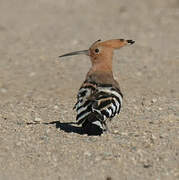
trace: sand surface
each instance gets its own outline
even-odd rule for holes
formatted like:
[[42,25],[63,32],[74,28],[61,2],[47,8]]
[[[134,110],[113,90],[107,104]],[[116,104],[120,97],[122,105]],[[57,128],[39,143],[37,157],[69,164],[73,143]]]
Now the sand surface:
[[[120,0],[89,0],[30,0],[0,0],[0,180],[108,180],[172,180],[179,179],[179,0],[166,1],[162,0],[138,1]],[[80,135],[81,129],[70,122],[75,122],[75,113],[72,108],[76,100],[76,94],[90,66],[90,62],[87,56],[75,56],[59,60],[58,56],[71,51],[87,49],[97,39],[107,40],[114,38],[135,39],[135,44],[115,52],[113,64],[115,77],[120,84],[124,97],[123,107],[120,116],[116,117],[109,124],[110,132],[99,137]]]

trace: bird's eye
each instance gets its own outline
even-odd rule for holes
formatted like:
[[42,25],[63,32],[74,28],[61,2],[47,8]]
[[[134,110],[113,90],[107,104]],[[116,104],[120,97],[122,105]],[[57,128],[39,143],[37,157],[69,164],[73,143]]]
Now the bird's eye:
[[99,53],[99,49],[97,47],[95,50],[95,53]]

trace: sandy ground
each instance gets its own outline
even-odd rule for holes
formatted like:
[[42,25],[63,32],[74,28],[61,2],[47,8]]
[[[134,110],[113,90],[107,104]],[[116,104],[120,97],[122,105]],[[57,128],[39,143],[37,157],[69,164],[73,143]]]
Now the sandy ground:
[[[67,0],[36,0],[32,1],[18,0],[0,0],[0,138],[0,180],[91,180],[172,180],[179,179],[179,0],[166,1],[160,0],[142,1],[96,0]],[[96,40],[100,39],[105,40],[116,38],[132,39],[136,41],[135,45],[127,47],[115,52],[114,61],[114,74],[120,85],[125,98],[121,114],[109,124],[110,133],[96,137],[79,134],[81,129],[70,122],[75,122],[75,113],[72,108],[76,100],[76,94],[90,66],[89,57],[81,56],[75,56],[60,60],[57,56],[67,52],[86,49]]]

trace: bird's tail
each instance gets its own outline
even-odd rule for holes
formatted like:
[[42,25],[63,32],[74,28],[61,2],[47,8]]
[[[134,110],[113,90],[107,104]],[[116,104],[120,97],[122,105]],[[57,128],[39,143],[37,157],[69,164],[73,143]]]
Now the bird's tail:
[[105,131],[107,130],[105,122],[101,120],[98,116],[99,114],[96,112],[94,112],[90,114],[86,120],[82,123],[82,127],[84,131],[84,133],[87,133],[89,135],[100,135]]
[[82,125],[83,132],[89,135],[101,135],[102,134],[104,130],[101,128],[102,126],[103,125],[99,123],[101,122],[97,121],[93,122],[93,123],[89,121],[85,121]]

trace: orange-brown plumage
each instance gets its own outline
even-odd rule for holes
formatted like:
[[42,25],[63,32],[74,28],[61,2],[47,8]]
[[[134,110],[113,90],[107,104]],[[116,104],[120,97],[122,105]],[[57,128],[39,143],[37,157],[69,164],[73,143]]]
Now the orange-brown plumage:
[[[92,69],[91,67],[92,72],[96,71],[100,71],[105,72],[103,71],[111,72],[112,70],[112,63],[113,53],[114,49],[118,49],[122,47],[127,44],[128,44],[127,41],[126,41],[122,39],[113,39],[115,40],[110,40],[102,42],[98,41],[92,45],[89,49],[89,53],[90,59],[92,63]],[[98,48],[99,52],[95,52]]]
[[117,114],[119,114],[122,103],[122,98],[123,96],[120,90],[118,82],[114,79],[113,74],[112,67],[113,51],[122,47],[128,44],[134,44],[134,40],[114,39],[102,42],[99,40],[93,43],[88,50],[78,51],[70,53],[60,56],[61,57],[80,54],[85,54],[89,56],[91,61],[92,66],[86,76],[86,78],[79,91],[77,98],[77,102],[74,108],[76,109],[77,113],[77,118],[78,124],[82,124],[83,128],[87,134],[93,134],[100,135],[106,128],[106,120],[111,119]]

